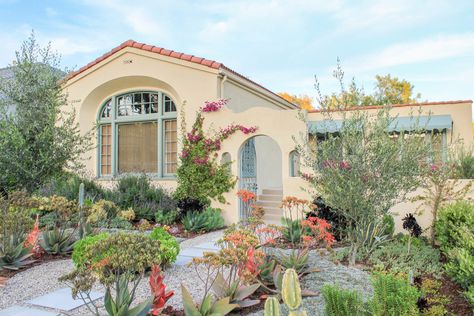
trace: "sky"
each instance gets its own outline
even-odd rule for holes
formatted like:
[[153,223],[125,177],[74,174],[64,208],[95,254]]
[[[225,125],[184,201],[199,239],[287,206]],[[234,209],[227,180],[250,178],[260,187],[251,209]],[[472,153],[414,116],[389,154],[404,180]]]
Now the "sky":
[[409,80],[425,101],[438,101],[474,99],[474,1],[408,0],[387,1],[299,0],[284,1],[270,0],[185,1],[151,0],[134,1],[114,0],[29,0],[0,0],[0,68],[11,64],[21,43],[34,30],[37,39],[43,46],[50,42],[54,50],[61,54],[63,66],[73,70],[78,68],[129,39],[218,61],[274,91],[315,96],[314,77],[318,77],[323,95],[338,91],[337,81],[331,76],[339,56],[347,83],[354,77],[359,86],[369,93],[373,91],[375,74],[387,74]]

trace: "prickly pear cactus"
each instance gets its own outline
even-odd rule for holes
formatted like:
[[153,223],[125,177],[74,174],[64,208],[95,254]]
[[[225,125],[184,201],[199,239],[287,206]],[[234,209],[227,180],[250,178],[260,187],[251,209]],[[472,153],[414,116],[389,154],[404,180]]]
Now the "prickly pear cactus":
[[280,316],[280,305],[279,300],[275,297],[269,296],[271,297],[268,297],[265,303],[264,310],[264,316]]

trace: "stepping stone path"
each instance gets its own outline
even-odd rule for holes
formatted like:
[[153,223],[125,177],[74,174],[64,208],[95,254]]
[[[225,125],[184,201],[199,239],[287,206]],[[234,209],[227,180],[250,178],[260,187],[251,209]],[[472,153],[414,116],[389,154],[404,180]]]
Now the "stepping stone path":
[[[51,293],[41,296],[26,302],[29,304],[48,308],[55,309],[65,311],[70,311],[85,304],[81,298],[73,299],[71,293],[71,288],[64,288],[55,291]],[[91,299],[95,301],[96,300],[103,297],[105,295],[102,293],[92,291],[90,294]]]
[[9,308],[0,311],[0,316],[57,316],[60,314],[56,313],[50,312],[33,308],[15,305]]

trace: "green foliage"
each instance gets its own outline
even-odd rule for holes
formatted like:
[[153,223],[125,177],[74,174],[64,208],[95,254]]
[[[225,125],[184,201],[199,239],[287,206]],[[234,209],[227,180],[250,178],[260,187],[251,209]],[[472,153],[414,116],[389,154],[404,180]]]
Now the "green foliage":
[[97,223],[98,228],[99,227],[108,228],[115,228],[120,229],[129,230],[133,229],[133,225],[128,220],[118,217],[116,217],[109,220],[104,220]]
[[153,187],[148,178],[144,175],[138,176],[132,175],[129,175],[119,178],[117,185],[114,189],[108,192],[107,199],[114,202],[119,208],[124,209],[132,208],[135,212],[136,220],[144,219],[153,220],[156,212],[158,209],[167,211],[176,210],[176,203],[164,189],[159,187]]
[[130,282],[127,276],[122,275],[118,279],[115,290],[116,295],[114,300],[111,294],[111,289],[108,287],[105,294],[104,301],[104,306],[109,316],[143,316],[147,315],[152,303],[152,299],[149,299],[139,304],[132,308],[130,308],[133,301],[133,294],[129,290],[129,286]]
[[462,234],[464,227],[474,233],[474,205],[466,201],[460,201],[447,205],[445,208],[441,209],[437,220],[435,224],[436,239],[440,244],[441,248],[445,251],[460,246],[464,241]]
[[287,269],[283,276],[281,293],[282,299],[289,311],[289,316],[307,316],[306,312],[301,308],[302,298],[302,293],[299,281],[298,275],[294,269]]
[[85,199],[96,201],[105,198],[107,191],[95,182],[92,180],[85,178],[73,173],[65,172],[64,173],[52,179],[47,183],[46,183],[39,188],[38,192],[41,196],[45,196],[49,197],[53,195],[63,196],[69,200],[74,201],[78,200],[79,187],[82,182],[84,185]]
[[[466,289],[474,283],[474,247],[470,249],[462,248],[455,248],[449,251],[447,255],[449,262],[445,264],[445,269],[447,273],[455,282],[459,284]],[[474,246],[474,236],[471,236],[471,242]]]
[[165,225],[169,225],[174,224],[177,220],[178,215],[178,211],[176,210],[167,210],[169,211],[162,210],[158,210],[155,214],[155,222],[158,224]]
[[74,230],[59,228],[56,227],[52,230],[46,231],[42,233],[42,238],[40,242],[41,247],[45,250],[46,253],[54,255],[66,255],[72,253],[76,241],[75,236],[75,232]]
[[158,210],[155,214],[155,221],[157,224],[164,225],[171,225],[177,222],[178,216],[178,212],[177,210],[173,210],[167,211]]
[[474,155],[473,148],[466,149],[463,145],[457,152],[454,161],[455,166],[455,170],[454,175],[459,179],[474,179]]
[[[98,240],[89,245],[84,246],[84,252],[80,259],[84,264],[79,266],[69,274],[62,276],[60,280],[67,283],[72,289],[73,298],[81,297],[94,315],[99,315],[99,309],[90,298],[90,293],[96,282],[100,282],[106,289],[106,295],[104,303],[108,312],[112,315],[146,315],[152,300],[149,300],[130,309],[130,304],[135,300],[135,291],[144,275],[146,269],[150,268],[154,265],[159,265],[161,261],[160,252],[160,243],[143,234],[129,233],[117,233]],[[115,292],[115,299],[111,294]]]
[[381,273],[373,275],[372,282],[374,290],[374,296],[369,302],[369,308],[374,316],[398,315],[403,316],[414,315],[418,315],[418,311],[417,302],[420,294],[417,288],[410,285],[408,279],[395,276],[391,274],[384,274]]
[[0,200],[0,236],[8,238],[13,235],[22,236],[27,233],[33,228],[34,222],[30,215],[30,210],[26,208],[12,205],[7,201]]
[[180,247],[178,242],[175,237],[170,234],[162,227],[156,227],[149,236],[151,238],[160,242],[161,258],[161,264],[163,265],[170,264],[176,261],[176,258],[180,251]]
[[425,274],[439,275],[442,271],[442,267],[440,263],[440,255],[439,250],[435,249],[414,237],[411,241],[415,241],[411,246],[410,252],[407,251],[407,244],[402,241],[394,240],[375,250],[373,252],[368,258],[368,262],[376,268],[384,271],[389,271],[393,273],[400,273],[409,274],[411,270],[414,276],[418,276]]
[[275,258],[281,266],[285,269],[293,269],[297,272],[300,277],[308,273],[320,271],[316,269],[310,269],[308,263],[309,256],[309,252],[307,248],[304,249],[292,250],[288,255],[282,252]]
[[0,243],[0,271],[3,269],[14,270],[18,270],[36,261],[30,259],[33,254],[32,251],[32,247],[25,247],[24,245],[25,239],[20,237],[16,234],[5,238],[4,236],[2,239],[2,243]]
[[201,212],[196,211],[187,213],[182,220],[183,225],[186,230],[191,232],[206,231],[210,231],[219,229],[224,227],[224,220],[221,214],[221,210],[208,207],[205,211]]
[[[86,263],[85,253],[87,248],[92,246],[100,240],[106,239],[109,235],[106,233],[101,233],[96,235],[91,236],[87,236],[84,238],[77,241],[74,245],[72,256],[72,260],[74,263],[76,268],[83,267]],[[97,262],[98,260],[94,258],[93,262]]]
[[[390,125],[394,119],[386,108],[373,114],[362,111],[352,111],[350,117],[346,112],[342,112],[342,126],[337,136],[329,135],[327,139],[317,144],[317,150],[313,146],[299,145],[298,150],[303,158],[305,165],[312,168],[314,175],[310,181],[315,190],[320,194],[327,205],[344,217],[349,224],[347,225],[348,237],[351,243],[350,263],[354,265],[356,253],[365,247],[364,251],[370,253],[385,234],[390,222],[384,222],[384,218],[390,208],[400,201],[420,184],[420,177],[424,171],[419,162],[425,160],[430,150],[422,138],[416,137],[408,139],[399,138],[394,141],[388,131]],[[334,124],[329,112],[323,114],[328,116],[329,124]],[[415,133],[419,128],[415,126]]]
[[474,308],[474,286],[470,286],[467,291],[464,292],[464,294],[469,302],[470,302],[471,306],[473,306]]
[[212,297],[209,293],[204,297],[201,303],[196,306],[191,295],[184,285],[181,286],[182,291],[182,295],[185,315],[196,316],[206,316],[221,315],[223,316],[229,314],[233,310],[239,305],[230,303],[230,298],[226,297],[218,300],[216,302],[212,302]]
[[325,304],[325,311],[328,316],[359,316],[366,315],[364,303],[362,299],[360,294],[356,291],[347,290],[343,289],[336,285],[325,284],[323,287],[322,292]]
[[[7,191],[22,189],[33,192],[43,184],[62,174],[64,169],[77,170],[83,167],[82,161],[83,155],[91,148],[91,132],[81,136],[78,120],[61,86],[64,73],[58,69],[59,65],[59,56],[52,52],[49,45],[44,48],[39,47],[33,33],[22,45],[16,56],[15,65],[10,68],[14,77],[0,80],[0,94],[3,96],[0,101],[0,171],[0,187]],[[14,116],[8,113],[7,109],[12,104],[16,109]]]
[[450,303],[450,299],[446,296],[439,293],[441,286],[441,282],[434,279],[424,278],[420,287],[421,297],[426,301],[427,305],[425,309],[423,309],[421,315],[424,316],[442,316],[449,315],[446,307]]

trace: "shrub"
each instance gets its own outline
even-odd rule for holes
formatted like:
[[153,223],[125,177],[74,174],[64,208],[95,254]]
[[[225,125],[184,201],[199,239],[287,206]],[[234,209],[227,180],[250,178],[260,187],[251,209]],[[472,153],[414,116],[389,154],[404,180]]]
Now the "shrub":
[[[455,282],[459,284],[466,289],[474,283],[474,248],[469,249],[463,248],[454,248],[447,253],[449,262],[445,264],[445,269],[447,273]],[[472,242],[474,246],[474,237],[470,237],[472,238],[471,242]]]
[[416,241],[412,243],[410,252],[408,252],[407,244],[402,241],[394,240],[375,250],[373,252],[368,258],[368,262],[377,269],[388,270],[393,273],[403,273],[407,274],[412,270],[415,277],[425,273],[437,275],[441,272],[442,267],[439,261],[440,259],[440,254],[438,250],[426,245],[421,241]]
[[100,200],[95,203],[89,208],[87,210],[87,222],[93,224],[106,220],[112,219],[116,217],[119,211],[119,208],[113,202],[105,200]]
[[38,193],[42,196],[51,197],[49,196],[56,195],[62,196],[70,200],[78,200],[79,187],[82,182],[84,185],[85,198],[94,201],[99,200],[105,198],[107,190],[103,188],[95,182],[86,178],[81,177],[76,174],[66,172],[61,175],[56,177],[50,181],[39,188]]
[[463,242],[463,238],[461,235],[461,228],[465,227],[474,232],[474,205],[466,201],[460,201],[455,203],[447,205],[445,208],[441,209],[437,220],[435,226],[436,238],[440,244],[441,248],[445,251],[459,246]]
[[158,210],[155,214],[155,222],[162,225],[170,225],[176,222],[178,216],[178,212],[175,210],[171,210],[167,211],[163,210]]
[[365,315],[365,306],[360,294],[356,291],[347,290],[343,289],[336,285],[331,285],[325,284],[323,287],[322,292],[325,304],[325,311],[328,316],[359,316]]
[[176,261],[176,258],[180,251],[180,247],[178,242],[175,237],[170,234],[162,227],[156,227],[151,233],[149,237],[160,242],[161,258],[161,264],[164,265],[172,263]]
[[454,175],[459,179],[474,179],[474,154],[471,147],[469,150],[463,147],[456,153],[455,161],[454,162],[455,166],[455,170]]
[[210,231],[222,228],[224,227],[224,220],[221,214],[222,210],[209,207],[202,213],[196,211],[187,213],[182,220],[183,225],[186,230],[191,232],[204,231]]
[[374,316],[399,315],[401,316],[418,315],[418,311],[417,302],[420,296],[418,289],[410,285],[407,279],[390,274],[380,274],[382,273],[373,275],[372,281],[374,292],[374,296],[369,302],[369,306]]
[[[87,248],[92,246],[100,240],[104,240],[110,236],[106,233],[101,233],[93,236],[88,236],[82,239],[77,241],[74,246],[74,249],[72,255],[72,260],[77,268],[82,267],[86,264],[85,251],[86,253]],[[97,260],[92,260],[95,261],[99,261]]]
[[176,203],[164,189],[160,188],[156,188],[152,186],[148,178],[144,175],[138,176],[132,175],[128,175],[120,178],[115,188],[109,192],[107,198],[123,209],[132,208],[135,213],[135,217],[137,220],[142,219],[153,220],[155,213],[158,209],[167,210],[172,210],[176,209]]

